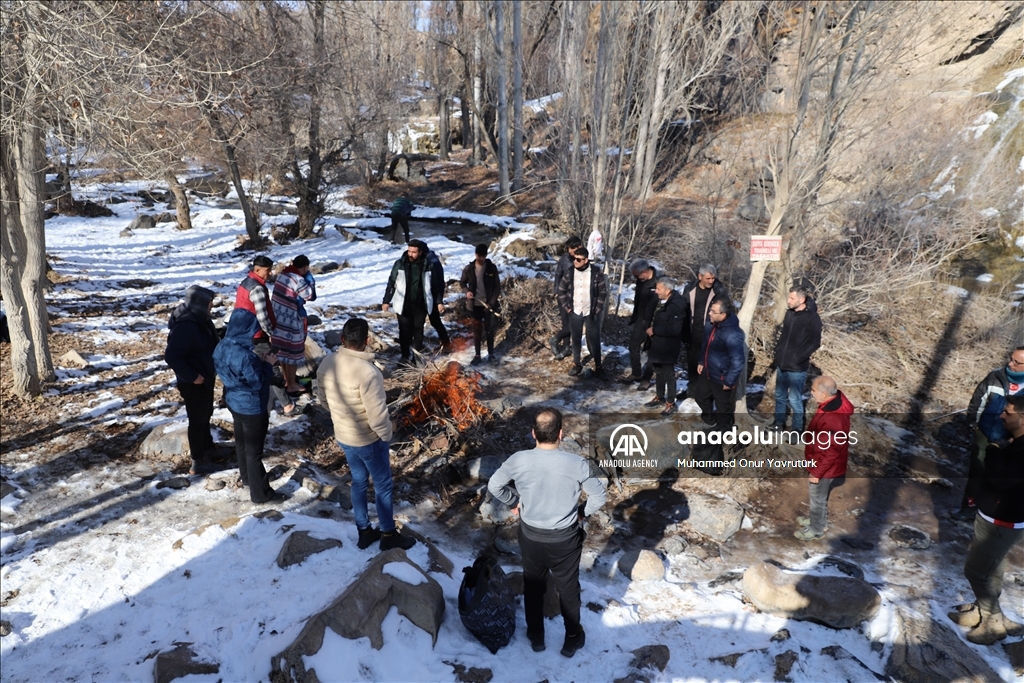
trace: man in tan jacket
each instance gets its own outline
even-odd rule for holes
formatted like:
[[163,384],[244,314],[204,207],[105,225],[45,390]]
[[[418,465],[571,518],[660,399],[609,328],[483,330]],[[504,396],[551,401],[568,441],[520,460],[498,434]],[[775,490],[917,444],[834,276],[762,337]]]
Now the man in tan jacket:
[[[348,461],[352,477],[352,504],[358,531],[358,548],[365,549],[380,538],[380,550],[399,548],[406,550],[415,545],[415,539],[401,536],[393,520],[392,481],[388,447],[394,430],[388,411],[382,373],[373,363],[374,354],[365,350],[368,338],[368,323],[363,319],[355,318],[347,321],[342,330],[342,347],[324,359],[317,372],[318,397],[330,410],[336,438]],[[379,529],[371,527],[368,515],[367,496],[368,480],[373,479]]]

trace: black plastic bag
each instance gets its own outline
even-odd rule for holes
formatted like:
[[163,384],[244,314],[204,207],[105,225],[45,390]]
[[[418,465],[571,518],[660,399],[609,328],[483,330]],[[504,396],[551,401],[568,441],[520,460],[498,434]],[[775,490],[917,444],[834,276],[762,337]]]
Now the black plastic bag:
[[458,603],[460,617],[466,628],[494,654],[509,643],[515,632],[515,596],[504,572],[492,555],[479,556],[472,566],[462,569],[465,575],[459,590]]

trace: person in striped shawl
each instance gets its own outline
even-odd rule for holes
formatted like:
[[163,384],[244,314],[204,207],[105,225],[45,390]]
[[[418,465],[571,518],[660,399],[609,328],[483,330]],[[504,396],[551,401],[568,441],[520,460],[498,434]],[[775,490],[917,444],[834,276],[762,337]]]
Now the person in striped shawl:
[[304,348],[307,331],[307,315],[303,303],[316,299],[315,281],[309,269],[309,258],[304,255],[299,255],[277,276],[271,301],[276,323],[272,342],[276,351],[285,381],[285,390],[290,393],[303,392],[303,387],[296,381],[297,368],[305,362]]

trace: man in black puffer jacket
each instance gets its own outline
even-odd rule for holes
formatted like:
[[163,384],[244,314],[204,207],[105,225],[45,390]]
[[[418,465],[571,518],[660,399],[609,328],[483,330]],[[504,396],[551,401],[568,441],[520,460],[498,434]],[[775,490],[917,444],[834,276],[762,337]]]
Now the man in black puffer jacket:
[[697,370],[699,376],[694,397],[702,412],[702,419],[706,424],[715,426],[722,431],[730,429],[734,423],[735,403],[735,391],[740,375],[744,368],[745,354],[745,335],[739,324],[730,300],[715,298],[709,309],[709,321],[705,328],[704,339]]
[[676,412],[676,387],[675,364],[681,348],[681,337],[685,315],[685,301],[682,296],[675,288],[676,282],[665,275],[657,280],[655,289],[656,305],[651,317],[651,326],[645,331],[650,340],[649,361],[654,369],[656,380],[656,397],[644,406],[650,408],[663,407],[662,414],[669,415]]
[[787,308],[780,335],[775,348],[776,377],[774,422],[772,429],[783,429],[786,423],[787,403],[793,412],[792,429],[802,433],[804,426],[803,392],[811,356],[821,345],[822,322],[817,312],[817,305],[806,289],[795,285],[788,291]]
[[645,259],[636,259],[630,266],[631,272],[636,279],[633,311],[630,317],[631,333],[628,347],[632,374],[622,381],[628,382],[639,381],[646,377],[649,382],[651,374],[650,368],[645,373],[641,363],[641,353],[644,345],[650,337],[648,332],[658,299],[654,291],[658,280],[656,269]]
[[187,289],[184,303],[175,308],[168,321],[169,333],[164,359],[175,373],[179,392],[184,402],[188,419],[188,442],[193,463],[191,473],[207,473],[216,470],[208,458],[214,444],[209,427],[213,409],[214,387],[216,376],[213,359],[213,353],[220,339],[210,317],[214,296],[210,290],[194,285]]

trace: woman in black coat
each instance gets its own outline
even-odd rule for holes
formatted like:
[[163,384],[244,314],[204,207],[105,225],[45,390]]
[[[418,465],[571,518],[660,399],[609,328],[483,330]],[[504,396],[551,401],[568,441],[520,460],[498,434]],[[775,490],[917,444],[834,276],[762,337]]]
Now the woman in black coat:
[[683,326],[686,313],[685,301],[680,293],[675,290],[675,281],[668,277],[663,276],[658,279],[655,290],[658,301],[655,307],[651,326],[646,330],[650,340],[648,359],[654,369],[656,378],[656,397],[644,405],[651,409],[662,407],[662,415],[673,414],[677,408],[675,403],[676,389],[675,363],[681,348]]
[[215,294],[210,290],[194,285],[187,289],[184,303],[175,308],[168,321],[169,331],[168,340],[164,358],[176,375],[178,389],[184,402],[188,419],[188,439],[192,462],[190,473],[208,473],[216,470],[209,457],[213,442],[210,430],[216,374],[213,361],[213,352],[220,340],[210,315]]

